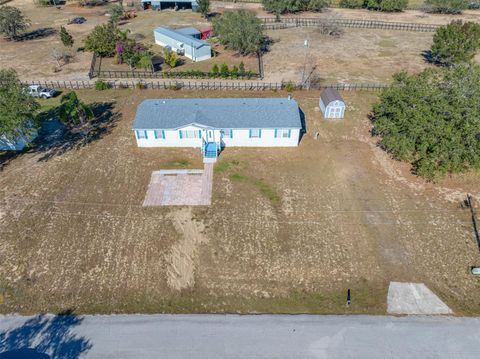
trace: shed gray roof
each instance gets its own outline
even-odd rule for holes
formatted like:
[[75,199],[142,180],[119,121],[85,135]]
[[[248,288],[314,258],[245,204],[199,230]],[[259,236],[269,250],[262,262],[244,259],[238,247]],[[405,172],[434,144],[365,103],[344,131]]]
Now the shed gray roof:
[[344,102],[343,98],[337,90],[332,88],[327,88],[322,92],[321,97],[323,104],[327,106],[330,103],[338,100]]
[[295,100],[283,98],[225,98],[221,99],[151,99],[143,101],[138,107],[132,129],[178,129],[194,123],[204,127],[245,129],[252,128],[302,128],[299,106]]
[[154,30],[155,34],[156,33],[162,34],[175,40],[184,43],[185,45],[189,45],[192,46],[197,49],[204,46],[208,45],[207,43],[196,38],[192,36],[188,36],[166,27],[159,27]]
[[174,31],[183,35],[190,36],[196,36],[201,35],[201,32],[195,28],[193,27],[187,27],[183,28],[175,29]]

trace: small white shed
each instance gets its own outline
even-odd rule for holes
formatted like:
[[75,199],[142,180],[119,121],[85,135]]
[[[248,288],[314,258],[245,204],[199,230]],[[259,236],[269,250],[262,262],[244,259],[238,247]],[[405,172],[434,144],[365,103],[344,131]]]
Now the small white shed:
[[331,88],[326,88],[322,93],[320,97],[320,108],[325,119],[340,119],[344,118],[346,106],[344,101],[342,97],[339,92],[335,89]]

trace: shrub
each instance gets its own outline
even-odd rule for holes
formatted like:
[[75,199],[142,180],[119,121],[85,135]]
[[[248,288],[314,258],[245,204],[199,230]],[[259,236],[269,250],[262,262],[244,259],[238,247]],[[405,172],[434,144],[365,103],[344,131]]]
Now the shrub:
[[365,7],[370,10],[376,10],[378,11],[393,12],[405,10],[408,4],[408,0],[365,0],[364,7]]
[[296,88],[295,84],[294,84],[290,81],[284,85],[284,89],[288,92],[293,92]]
[[239,66],[239,72],[238,72],[240,76],[241,76],[245,75],[246,71],[245,70],[245,66],[243,62],[244,61],[242,61]]
[[463,23],[460,19],[459,21],[454,21],[447,25],[439,28],[436,32],[433,39],[433,44],[431,50],[432,59],[438,63],[449,66],[460,63],[471,61],[474,57],[476,53],[480,48],[480,25],[472,22],[467,22]]
[[364,4],[364,0],[341,0],[339,4],[340,7],[345,8],[362,8]]
[[239,70],[237,66],[235,64],[230,72],[230,74],[233,78],[237,78],[238,76]]
[[95,83],[95,89],[99,91],[101,91],[106,90],[111,88],[111,84],[108,83],[102,80],[97,80]]
[[329,5],[329,0],[262,0],[262,2],[264,9],[270,12],[277,14],[292,13],[302,11],[321,11]]
[[213,20],[214,31],[218,38],[220,43],[226,47],[237,51],[241,54],[244,55],[260,51],[264,36],[261,21],[257,18],[255,13],[244,10],[240,10],[238,11],[234,11],[226,12]]
[[176,67],[177,61],[177,57],[176,53],[171,50],[167,48],[165,48],[164,51],[164,57],[165,63],[171,67],[172,68]]
[[226,78],[227,77],[229,76],[229,68],[227,64],[223,63],[220,68],[220,72],[221,76]]
[[440,13],[444,13],[457,14],[468,8],[471,1],[469,0],[426,0],[425,2],[424,11],[429,12]]
[[212,67],[212,73],[214,74],[218,74],[220,70],[219,69],[218,65],[216,64],[215,63]]
[[137,66],[140,68],[151,71],[153,72],[152,57],[153,56],[149,53],[142,54],[138,62]]

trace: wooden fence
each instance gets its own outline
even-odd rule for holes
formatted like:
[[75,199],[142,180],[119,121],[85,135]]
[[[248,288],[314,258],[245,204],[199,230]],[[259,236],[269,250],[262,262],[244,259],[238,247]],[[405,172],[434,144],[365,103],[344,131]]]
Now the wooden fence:
[[160,71],[156,72],[143,70],[102,70],[102,58],[94,53],[92,59],[88,75],[90,79],[95,78],[121,79],[125,78],[142,79],[222,79],[220,78],[245,80],[258,79],[263,79],[263,62],[261,53],[258,56],[258,73],[248,71],[242,74],[240,73],[233,74],[230,70],[228,74],[199,71],[198,70],[180,71]]
[[338,19],[316,18],[287,18],[283,17],[279,19],[272,17],[263,17],[259,19],[262,21],[264,29],[271,30],[282,29],[296,27],[316,27],[324,25],[337,25],[341,27],[348,28],[380,29],[385,30],[394,30],[420,32],[434,32],[442,25],[428,24],[402,23],[400,22],[389,22],[373,20],[351,19]]
[[[224,81],[126,81],[116,80],[118,81],[106,81],[108,88],[119,89],[171,89],[178,90],[182,89],[193,90],[238,90],[249,91],[308,90],[319,90],[327,88],[333,88],[342,91],[356,91],[360,90],[373,91],[379,91],[391,86],[387,84],[312,84],[308,85],[294,84],[290,82],[250,82],[244,81],[242,82]],[[95,89],[95,81],[25,81],[23,85],[38,85],[49,88],[64,89]]]

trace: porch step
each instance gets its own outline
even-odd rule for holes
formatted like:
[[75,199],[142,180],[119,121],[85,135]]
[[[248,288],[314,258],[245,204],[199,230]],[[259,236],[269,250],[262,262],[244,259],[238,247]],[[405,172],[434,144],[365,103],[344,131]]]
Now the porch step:
[[217,157],[203,157],[203,163],[215,163],[217,161]]

